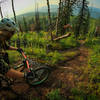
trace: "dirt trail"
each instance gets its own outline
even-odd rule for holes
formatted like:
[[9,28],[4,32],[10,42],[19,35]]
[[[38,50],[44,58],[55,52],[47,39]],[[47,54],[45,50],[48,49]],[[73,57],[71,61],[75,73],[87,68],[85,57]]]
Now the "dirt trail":
[[59,66],[59,68],[53,72],[52,73],[51,77],[53,77],[50,79],[55,79],[55,81],[53,81],[53,87],[57,87],[57,85],[59,89],[60,87],[64,96],[70,95],[67,93],[71,93],[69,92],[71,88],[74,88],[77,84],[77,82],[82,81],[82,78],[81,77],[83,73],[85,68],[86,68],[88,64],[87,60],[88,62],[88,49],[82,46],[82,48],[81,46],[78,50],[80,53],[80,55],[71,60],[67,62],[62,66]]
[[[61,66],[62,65],[58,66],[58,68],[56,70],[52,71],[52,72],[48,80],[43,84],[39,86],[32,87],[28,87],[30,86],[24,83],[26,82],[20,83],[18,84],[13,87],[13,90],[18,94],[19,94],[20,97],[18,98],[17,98],[17,100],[21,100],[22,99],[24,100],[32,100],[27,98],[41,97],[40,98],[40,100],[45,100],[45,95],[52,90],[58,88],[60,88],[62,95],[67,96],[69,95],[70,91],[70,89],[76,86],[77,84],[77,82],[82,81],[81,75],[82,75],[84,71],[83,69],[87,66],[88,56],[88,49],[83,46],[77,49],[79,51],[80,55],[79,55],[73,59],[69,61],[68,61]],[[13,97],[16,98],[16,96]],[[25,95],[26,94],[28,95]]]

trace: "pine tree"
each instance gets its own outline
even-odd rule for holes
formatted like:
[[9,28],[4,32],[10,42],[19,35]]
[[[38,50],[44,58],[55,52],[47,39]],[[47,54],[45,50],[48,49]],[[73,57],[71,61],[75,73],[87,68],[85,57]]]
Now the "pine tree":
[[[89,11],[88,4],[87,0],[82,0],[81,3],[80,11],[77,18],[76,17],[76,21],[75,25],[76,23],[75,30],[75,34],[76,38],[81,35],[85,35],[88,31],[89,21],[90,14]],[[86,27],[87,27],[87,28],[86,29]]]
[[75,4],[76,6],[76,2],[79,0],[61,0],[59,1],[59,5],[58,16],[56,26],[56,34],[59,35],[57,34],[63,35],[64,34],[66,30],[64,29],[64,25],[71,23],[70,22],[70,18],[73,14],[73,9]]
[[28,28],[26,20],[24,16],[23,17],[24,27],[24,31],[27,32],[28,30]]
[[38,5],[37,3],[35,10],[35,31],[37,31],[37,33],[41,30],[40,19],[39,13],[38,10]]

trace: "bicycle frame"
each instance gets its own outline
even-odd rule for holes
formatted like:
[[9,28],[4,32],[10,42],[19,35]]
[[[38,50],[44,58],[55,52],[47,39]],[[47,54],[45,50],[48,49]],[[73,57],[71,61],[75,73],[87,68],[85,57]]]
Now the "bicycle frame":
[[[27,83],[33,86],[33,85],[38,85],[42,83],[47,80],[48,77],[50,72],[50,69],[48,67],[42,66],[42,67],[39,67],[33,70],[33,68],[32,67],[34,66],[31,66],[30,61],[27,59],[27,56],[24,54],[24,52],[22,51],[20,52],[22,56],[22,55],[24,60],[23,60],[23,63],[17,66],[15,66],[15,68],[14,68],[15,70],[20,68],[22,68],[20,69],[20,72],[27,71],[27,72],[32,72],[32,74],[29,75],[33,75],[27,79]],[[7,82],[7,80],[4,79]],[[9,85],[9,83],[7,83]],[[25,68],[26,68],[26,69]],[[32,69],[31,69],[32,68]],[[42,73],[41,72],[42,72]],[[13,81],[14,82],[14,81]],[[11,84],[12,84],[12,83]]]
[[28,70],[28,72],[30,72],[29,67],[30,69],[29,61],[27,60],[27,56],[23,53],[25,52],[21,52],[22,55],[25,60],[24,62],[23,60],[23,62],[25,66]]

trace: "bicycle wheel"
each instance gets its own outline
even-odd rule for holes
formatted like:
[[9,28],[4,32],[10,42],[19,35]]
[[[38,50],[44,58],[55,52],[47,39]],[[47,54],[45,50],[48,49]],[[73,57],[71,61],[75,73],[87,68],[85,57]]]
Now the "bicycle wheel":
[[41,67],[39,68],[38,68],[34,70],[35,78],[28,80],[26,81],[31,85],[38,85],[42,83],[47,80],[50,72],[50,68],[48,67]]

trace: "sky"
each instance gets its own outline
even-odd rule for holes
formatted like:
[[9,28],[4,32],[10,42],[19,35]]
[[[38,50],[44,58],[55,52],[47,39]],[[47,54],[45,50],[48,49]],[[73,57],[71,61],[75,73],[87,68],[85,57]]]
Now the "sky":
[[[47,6],[47,2],[46,1],[48,0],[14,0],[14,2],[15,10],[17,15],[27,12],[34,11],[35,7],[35,3],[39,3],[38,4],[39,7],[46,6]],[[1,3],[2,10],[3,14],[5,17],[12,16],[13,15],[12,10],[11,0],[5,0],[5,2]],[[100,0],[87,0],[90,2],[89,6],[94,6],[92,7],[100,8]],[[50,4],[57,4],[58,5],[59,0],[49,0],[50,2]]]
[[[47,6],[47,4],[46,0],[14,0],[14,4],[16,13],[18,15],[26,12],[33,11],[34,11],[35,7],[35,3],[39,3],[38,4],[39,7],[46,6]],[[3,14],[5,17],[12,16],[13,15],[12,8],[11,0],[4,0],[6,1],[1,4]],[[60,0],[50,0],[50,4],[58,4],[58,1]]]
[[87,0],[90,2],[90,6],[97,7],[95,8],[100,8],[100,0]]

